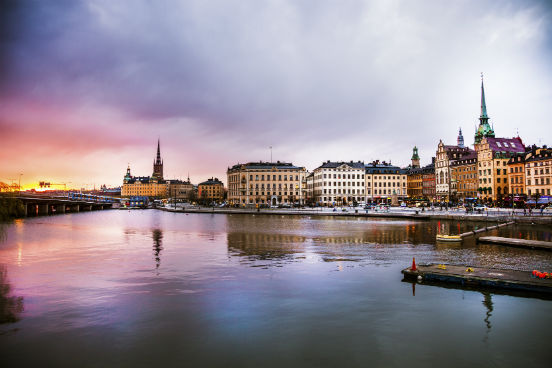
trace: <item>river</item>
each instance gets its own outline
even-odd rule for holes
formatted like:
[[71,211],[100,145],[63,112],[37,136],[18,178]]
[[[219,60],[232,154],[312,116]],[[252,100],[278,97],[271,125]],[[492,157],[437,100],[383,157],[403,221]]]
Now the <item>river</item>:
[[[552,271],[552,255],[547,252],[468,243],[461,245],[437,245],[434,239],[438,231],[450,233],[472,229],[482,223],[297,216],[236,215],[171,213],[154,210],[113,210],[22,219],[0,226],[0,356],[9,366],[128,367],[186,366],[203,367],[332,367],[369,366],[374,367],[437,366],[456,367],[479,366],[515,367],[549,365],[552,301],[532,296],[472,291],[403,282],[400,270],[409,266],[415,256],[417,263],[434,262],[528,270]],[[552,228],[527,225],[503,228],[488,234],[552,240]]]

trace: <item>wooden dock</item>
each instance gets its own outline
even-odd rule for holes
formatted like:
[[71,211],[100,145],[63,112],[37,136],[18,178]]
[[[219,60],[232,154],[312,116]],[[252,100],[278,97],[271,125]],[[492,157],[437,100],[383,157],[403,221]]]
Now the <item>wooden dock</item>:
[[544,279],[532,278],[532,271],[522,271],[498,269],[474,267],[454,265],[443,265],[432,264],[428,265],[419,265],[415,271],[409,268],[402,270],[405,280],[409,280],[423,282],[453,284],[464,287],[477,288],[503,289],[507,290],[529,292],[552,295],[552,279]]
[[492,230],[501,228],[502,227],[512,225],[516,223],[514,221],[510,221],[508,222],[507,222],[491,226],[485,227],[467,232],[460,234],[461,239],[462,238],[470,236],[474,236],[481,233]]
[[483,243],[502,245],[514,247],[544,250],[552,251],[552,242],[531,240],[500,237],[488,236],[486,237],[479,237],[476,241]]

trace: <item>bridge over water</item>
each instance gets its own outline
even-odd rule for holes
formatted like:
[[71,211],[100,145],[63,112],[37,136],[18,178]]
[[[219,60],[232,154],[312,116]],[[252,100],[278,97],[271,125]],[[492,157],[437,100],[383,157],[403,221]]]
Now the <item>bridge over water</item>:
[[66,197],[54,197],[38,196],[22,195],[17,197],[23,204],[25,208],[25,216],[45,215],[71,213],[85,211],[102,210],[114,208],[119,203],[118,198],[108,202],[97,202],[94,197],[89,197],[85,199],[77,199]]

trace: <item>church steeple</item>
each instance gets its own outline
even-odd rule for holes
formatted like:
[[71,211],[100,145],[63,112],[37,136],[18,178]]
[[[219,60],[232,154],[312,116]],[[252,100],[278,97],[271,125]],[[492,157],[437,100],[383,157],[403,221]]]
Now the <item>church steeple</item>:
[[459,134],[457,140],[457,146],[461,148],[464,148],[464,137],[463,137],[461,128],[459,128]]
[[480,120],[482,124],[484,122],[487,123],[489,118],[487,114],[487,110],[486,106],[484,88],[483,75],[480,77],[482,78],[481,91],[481,109]]
[[160,149],[160,140],[158,139],[157,155],[156,158],[156,164],[162,164],[161,160]]
[[414,168],[419,168],[420,166],[420,160],[418,152],[418,149],[415,145],[413,149],[413,154],[411,158],[412,166]]
[[153,168],[153,172],[152,179],[161,180],[163,180],[163,162],[161,158],[160,151],[160,140],[158,139],[157,155],[154,161]]
[[126,174],[124,177],[124,183],[129,183],[132,178],[130,167],[128,164]]
[[495,137],[494,131],[492,127],[488,123],[489,119],[486,106],[484,89],[483,74],[481,74],[481,108],[480,119],[479,117],[480,122],[479,126],[476,131],[474,139],[475,139],[475,144],[479,144],[483,137]]

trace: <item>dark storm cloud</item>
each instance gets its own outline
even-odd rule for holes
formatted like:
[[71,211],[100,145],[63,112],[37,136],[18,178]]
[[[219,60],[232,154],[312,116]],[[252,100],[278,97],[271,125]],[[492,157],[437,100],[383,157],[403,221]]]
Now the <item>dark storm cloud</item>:
[[[410,148],[417,143],[428,162],[440,137],[450,142],[461,125],[468,138],[478,115],[479,71],[488,74],[488,105],[498,134],[512,135],[516,127],[527,127],[526,137],[531,142],[541,138],[552,140],[551,132],[536,133],[551,113],[551,9],[548,2],[518,1],[411,2],[407,1],[128,1],[93,1],[11,1],[2,3],[0,97],[5,101],[36,104],[65,110],[82,106],[115,111],[124,116],[112,124],[124,125],[124,118],[137,129],[119,128],[127,134],[170,134],[170,139],[191,140],[209,137],[212,149],[228,140],[238,143],[242,152],[227,152],[229,161],[260,159],[257,152],[270,144],[278,146],[284,157],[310,166],[326,159],[392,159],[406,165]],[[74,121],[72,129],[88,129],[91,120]],[[0,116],[0,128],[7,125],[10,117]],[[31,124],[41,124],[40,119],[26,119]]]

